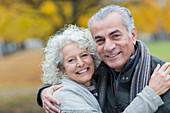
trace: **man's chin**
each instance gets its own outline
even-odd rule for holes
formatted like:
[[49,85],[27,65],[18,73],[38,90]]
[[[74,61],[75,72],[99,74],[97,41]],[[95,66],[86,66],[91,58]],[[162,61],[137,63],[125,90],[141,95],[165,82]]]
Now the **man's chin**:
[[114,64],[110,62],[105,63],[111,68],[113,68],[116,72],[120,72],[122,69],[122,65],[121,67],[120,62],[114,63]]

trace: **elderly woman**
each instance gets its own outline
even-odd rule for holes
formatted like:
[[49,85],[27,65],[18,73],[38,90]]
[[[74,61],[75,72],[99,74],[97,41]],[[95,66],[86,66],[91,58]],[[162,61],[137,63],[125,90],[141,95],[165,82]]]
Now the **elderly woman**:
[[[42,65],[42,68],[44,73],[42,76],[42,81],[46,84],[50,84],[54,85],[57,84],[61,84],[65,87],[63,87],[54,92],[54,97],[60,101],[62,105],[53,104],[58,108],[65,113],[69,112],[80,113],[100,113],[102,112],[99,104],[97,100],[98,98],[98,94],[95,88],[95,83],[92,77],[94,74],[95,69],[101,61],[96,51],[95,45],[90,33],[87,29],[77,27],[73,25],[71,25],[62,32],[59,32],[55,35],[49,39],[47,46],[44,51],[45,51],[45,60]],[[156,111],[159,106],[163,104],[159,96],[151,89],[147,89],[148,96],[146,93],[146,87],[143,92],[138,96],[134,99],[134,101],[125,109],[124,113],[134,113],[138,110],[139,111],[142,109],[146,109],[147,113]],[[155,95],[156,102],[148,95]],[[140,107],[136,106],[135,107],[135,103],[141,103]]]
[[95,45],[91,36],[90,32],[86,29],[75,27],[77,26],[70,25],[63,33],[59,33],[50,39],[49,40],[46,48],[45,49],[45,60],[43,63],[42,68],[44,72],[43,77],[42,75],[42,80],[44,83],[53,84],[57,84],[61,83],[64,87],[58,90],[54,93],[54,97],[59,98],[61,103],[62,103],[61,106],[56,106],[65,112],[66,111],[83,111],[90,112],[88,113],[95,112],[100,113],[101,111],[100,107],[98,103],[98,102],[94,96],[96,96],[97,97],[94,85],[95,85],[91,79],[94,72],[95,67],[100,63],[100,60],[96,52]]

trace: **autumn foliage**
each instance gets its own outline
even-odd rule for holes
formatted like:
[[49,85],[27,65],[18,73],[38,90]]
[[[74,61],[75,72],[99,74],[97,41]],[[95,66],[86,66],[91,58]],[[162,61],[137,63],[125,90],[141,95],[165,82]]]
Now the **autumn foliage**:
[[145,33],[155,33],[163,29],[170,34],[170,24],[169,20],[170,16],[170,4],[169,0],[161,0],[161,5],[159,0],[120,0],[123,2],[118,2],[118,0],[16,0],[11,2],[10,0],[0,0],[0,38],[2,38],[6,41],[22,42],[24,40],[28,38],[40,38],[46,41],[48,37],[52,35],[66,24],[76,24],[79,26],[87,27],[87,23],[89,18],[98,10],[102,7],[111,4],[116,4],[124,6],[130,9],[135,20],[135,24],[137,29],[138,30]]

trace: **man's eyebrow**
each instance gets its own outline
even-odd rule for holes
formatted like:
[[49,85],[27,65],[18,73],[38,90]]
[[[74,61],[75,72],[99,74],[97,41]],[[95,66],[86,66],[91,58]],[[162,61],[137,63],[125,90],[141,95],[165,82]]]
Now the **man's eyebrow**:
[[95,40],[103,37],[101,36],[95,36]]
[[[120,30],[117,30],[117,29],[113,31],[108,35],[111,35],[115,33],[120,32]],[[102,38],[102,36],[95,36],[94,38],[96,39],[94,40]]]
[[115,30],[108,35],[111,35],[115,33],[120,32],[120,30]]

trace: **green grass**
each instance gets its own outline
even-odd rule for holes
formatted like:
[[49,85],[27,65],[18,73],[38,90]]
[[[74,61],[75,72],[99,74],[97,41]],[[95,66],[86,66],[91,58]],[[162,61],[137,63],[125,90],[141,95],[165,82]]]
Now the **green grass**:
[[151,54],[167,62],[170,62],[170,40],[166,40],[168,41],[156,41],[145,43],[147,46]]

